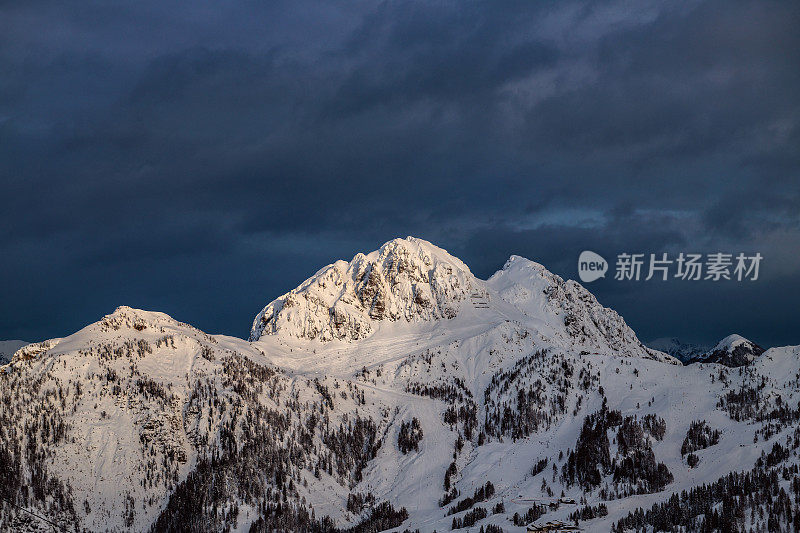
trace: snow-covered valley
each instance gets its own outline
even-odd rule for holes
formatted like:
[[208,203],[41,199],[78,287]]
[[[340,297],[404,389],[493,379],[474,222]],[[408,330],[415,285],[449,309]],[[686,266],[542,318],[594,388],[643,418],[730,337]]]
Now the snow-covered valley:
[[[527,525],[558,521],[590,531],[659,527],[666,516],[689,531],[731,527],[790,531],[799,525],[800,346],[775,348],[745,358],[733,369],[719,353],[743,345],[737,338],[720,348],[714,363],[700,360],[685,366],[672,356],[644,346],[618,313],[602,306],[581,284],[560,278],[535,262],[514,255],[488,280],[477,279],[463,262],[424,240],[409,238],[392,240],[378,250],[324,267],[296,289],[267,304],[255,318],[249,340],[205,333],[164,314],[123,307],[68,337],[25,346],[0,371],[0,529],[50,530],[46,519],[70,531],[334,531],[525,531]],[[757,483],[731,504],[724,491],[692,498],[691,489],[743,472],[765,476],[766,489]],[[672,500],[671,512],[628,515]],[[687,491],[686,502],[670,496]]]

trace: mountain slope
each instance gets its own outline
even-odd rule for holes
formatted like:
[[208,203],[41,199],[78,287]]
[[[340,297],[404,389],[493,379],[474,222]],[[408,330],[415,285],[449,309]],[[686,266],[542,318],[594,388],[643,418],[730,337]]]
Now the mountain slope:
[[[353,385],[332,400],[325,379],[313,381],[287,376],[244,340],[210,336],[162,314],[123,307],[71,336],[18,352],[13,363],[0,372],[0,390],[6,391],[4,404],[0,408],[0,452],[13,468],[2,473],[21,487],[32,487],[32,495],[23,490],[4,495],[18,506],[37,509],[61,524],[80,524],[90,530],[145,530],[165,512],[164,507],[185,483],[190,473],[211,464],[228,466],[229,470],[217,473],[240,495],[236,500],[242,521],[255,520],[257,506],[270,491],[280,489],[270,500],[298,502],[311,496],[298,467],[305,466],[305,476],[319,464],[327,468],[315,483],[316,489],[339,494],[343,505],[348,485],[359,478],[365,461],[372,457],[384,415],[375,407],[362,407],[361,412],[371,416],[362,423],[358,416],[340,419],[341,412],[351,413],[371,395]],[[198,502],[193,522],[222,528],[233,520],[210,513],[213,505],[230,506],[227,493],[221,501]],[[3,502],[0,529],[36,527],[36,521]],[[259,467],[245,481],[236,476],[237,469]],[[343,455],[346,447],[354,446],[358,453]],[[341,410],[331,414],[334,402]]]
[[[607,531],[632,510],[666,501],[671,495],[749,468],[776,474],[800,463],[800,347],[771,348],[743,370],[703,365],[683,366],[667,354],[645,347],[617,313],[603,306],[578,283],[560,278],[533,261],[514,256],[488,280],[477,279],[462,262],[423,240],[409,238],[391,241],[377,251],[326,267],[295,289],[267,305],[254,322],[251,341],[207,334],[161,313],[122,308],[68,337],[27,346],[0,373],[0,466],[0,530],[47,530],[19,506],[59,523],[110,531],[329,531],[357,527],[354,531],[475,529],[493,524],[508,532],[524,531],[526,522],[570,519],[583,499],[594,510],[582,511],[581,524],[589,531]],[[747,511],[744,526],[767,527],[757,510],[753,519]],[[785,476],[775,481],[786,491],[794,490]]]

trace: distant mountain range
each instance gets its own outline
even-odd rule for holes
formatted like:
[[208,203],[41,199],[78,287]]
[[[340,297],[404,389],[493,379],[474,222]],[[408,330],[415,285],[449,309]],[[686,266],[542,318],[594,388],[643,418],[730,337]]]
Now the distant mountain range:
[[659,350],[672,356],[684,363],[687,363],[694,358],[705,353],[709,347],[690,343],[685,343],[674,337],[663,337],[647,342],[647,346],[655,350]]
[[8,363],[11,359],[14,353],[20,348],[28,344],[27,342],[19,340],[0,340],[0,365]]
[[678,359],[685,364],[701,363],[717,363],[732,367],[738,367],[751,363],[766,350],[748,339],[736,334],[732,334],[724,338],[712,348],[682,342],[676,338],[661,338],[648,342],[647,346],[653,349],[662,351]]
[[[387,242],[380,249],[323,267],[298,287],[269,302],[255,317],[248,340],[207,333],[162,313],[121,307],[68,337],[21,346],[10,364],[0,367],[0,531],[52,531],[52,522],[68,531],[253,531],[444,531],[523,532],[531,524],[578,522],[583,531],[681,530],[686,531],[786,531],[799,520],[797,472],[800,465],[800,346],[762,349],[735,335],[708,350],[672,342],[644,346],[619,314],[603,306],[580,283],[557,276],[538,263],[514,255],[488,280],[477,279],[463,262],[427,241],[410,237]],[[747,362],[747,372],[728,368]]]

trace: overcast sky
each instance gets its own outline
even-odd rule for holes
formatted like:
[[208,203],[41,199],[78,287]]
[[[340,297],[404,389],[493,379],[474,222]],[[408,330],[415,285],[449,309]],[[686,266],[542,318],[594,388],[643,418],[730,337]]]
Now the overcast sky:
[[800,342],[800,2],[679,1],[561,2],[503,1],[345,2],[232,0],[224,2],[0,1],[0,337],[36,340],[69,334],[124,304],[164,312],[209,332],[246,336],[253,316],[266,304],[333,260],[372,250],[395,236],[413,235],[428,239],[462,258],[479,277],[488,278],[512,253],[533,259],[565,277],[577,278],[577,255],[586,248],[613,260],[618,252],[760,252],[764,257],[758,282],[622,282],[607,278],[588,285],[602,303],[618,310],[644,341],[666,335],[709,344],[735,331],[767,346]]

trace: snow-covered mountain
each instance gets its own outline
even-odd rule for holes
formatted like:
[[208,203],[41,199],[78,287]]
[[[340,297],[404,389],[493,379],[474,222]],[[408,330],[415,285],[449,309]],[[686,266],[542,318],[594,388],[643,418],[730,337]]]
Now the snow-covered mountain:
[[646,343],[649,348],[669,354],[679,360],[683,363],[687,363],[694,358],[708,351],[709,347],[691,343],[686,343],[675,337],[664,337],[652,340]]
[[18,340],[4,340],[0,342],[0,365],[6,364],[11,361],[12,357],[16,351],[29,343],[24,341]]
[[350,342],[368,338],[380,330],[403,324],[448,322],[459,316],[473,322],[484,323],[499,320],[531,323],[542,338],[551,343],[593,351],[612,350],[629,355],[668,360],[665,354],[646,348],[617,313],[599,304],[592,294],[579,284],[551,273],[538,263],[513,255],[503,268],[486,281],[477,279],[462,261],[428,242],[412,237],[391,240],[369,255],[357,254],[350,263],[339,261],[322,269],[295,289],[268,304],[255,318],[250,337],[251,342],[270,336],[326,341],[338,340]]
[[[515,256],[488,280],[480,280],[458,259],[425,241],[409,238],[392,240],[378,250],[327,266],[294,290],[269,303],[255,318],[250,341],[206,333],[163,314],[122,307],[71,336],[24,347],[0,373],[0,530],[47,530],[44,520],[87,531],[381,531],[525,531],[526,523],[577,519],[586,531],[661,527],[666,517],[696,531],[704,520],[736,519],[736,525],[765,529],[770,516],[787,531],[798,512],[797,502],[780,494],[795,494],[800,442],[800,347],[772,348],[740,370],[713,363],[684,366],[668,354],[645,347],[617,313],[604,307],[582,285],[550,273],[540,264]],[[630,511],[670,504],[670,511],[629,515]],[[726,497],[727,487],[748,487],[746,497]],[[708,494],[691,491],[703,483],[716,483]]]
[[690,359],[687,363],[694,363],[698,362],[709,363],[717,363],[732,367],[737,367],[752,363],[757,357],[764,353],[764,348],[741,336],[736,334],[732,334],[724,338],[713,348]]

